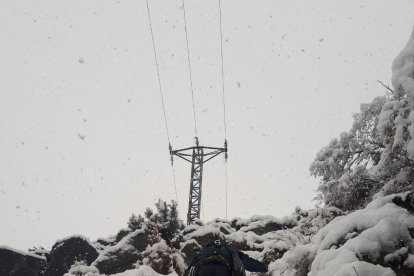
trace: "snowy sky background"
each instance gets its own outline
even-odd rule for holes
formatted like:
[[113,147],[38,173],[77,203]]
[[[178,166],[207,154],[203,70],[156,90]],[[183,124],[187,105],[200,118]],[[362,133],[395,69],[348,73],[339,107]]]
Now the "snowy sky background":
[[[131,213],[142,213],[159,198],[166,200],[175,199],[175,195],[151,42],[145,1],[104,1],[100,0],[44,1],[0,0],[0,243],[22,249],[40,245],[50,248],[57,239],[74,234],[83,234],[93,239],[115,233],[124,226]],[[270,1],[222,0],[227,115],[229,150],[228,176],[229,180],[228,217],[248,217],[255,214],[281,216],[290,214],[297,205],[307,208],[312,207],[317,181],[309,177],[308,168],[318,150],[351,126],[353,113],[358,112],[360,104],[386,92],[375,80],[390,82],[392,60],[405,45],[413,26],[414,1],[407,0],[335,1]],[[210,146],[222,146],[224,139],[221,87],[218,1],[186,1],[186,8],[200,144]],[[193,124],[181,1],[150,0],[150,4],[171,139],[174,148],[193,146]],[[202,219],[225,218],[224,159],[219,157],[205,165]],[[181,218],[185,220],[188,200],[190,164],[176,159],[175,166]]]

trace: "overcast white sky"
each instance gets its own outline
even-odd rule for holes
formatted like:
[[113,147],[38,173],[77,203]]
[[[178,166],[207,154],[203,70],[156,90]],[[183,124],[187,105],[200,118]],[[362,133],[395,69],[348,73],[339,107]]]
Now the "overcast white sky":
[[[22,249],[40,245],[50,248],[56,239],[75,234],[83,234],[93,239],[115,233],[119,228],[124,227],[131,213],[142,213],[158,199],[171,200],[175,195],[154,61],[145,1],[62,0],[46,1],[0,0],[0,243]],[[351,126],[353,113],[358,112],[360,102],[368,102],[385,92],[376,79],[389,83],[393,58],[405,45],[413,26],[414,0],[336,1],[332,0],[270,1],[222,0],[226,94],[229,152],[228,172],[229,182],[229,217],[249,217],[255,214],[280,216],[289,215],[297,205],[312,208],[317,181],[309,177],[308,168],[318,150]],[[200,144],[208,146],[222,146],[224,139],[221,93],[218,2],[209,0],[186,1],[186,8]],[[154,30],[171,139],[174,148],[192,146],[194,137],[181,1],[150,0]],[[221,156],[205,165],[203,192],[204,210],[201,215],[206,220],[225,216],[224,162]],[[188,200],[190,164],[176,159],[175,165],[181,218],[185,220]]]

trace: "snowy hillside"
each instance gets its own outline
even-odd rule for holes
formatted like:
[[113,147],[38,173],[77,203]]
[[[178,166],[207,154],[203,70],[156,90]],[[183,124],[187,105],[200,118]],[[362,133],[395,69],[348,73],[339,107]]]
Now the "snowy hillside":
[[[198,250],[206,244],[213,235],[219,235],[226,239],[232,246],[248,254],[269,264],[269,275],[412,275],[414,271],[414,193],[404,193],[379,198],[370,203],[366,208],[345,214],[337,208],[327,207],[304,211],[299,208],[290,216],[280,219],[269,216],[256,216],[249,219],[234,219],[230,221],[219,220],[183,227],[173,235],[170,245],[158,236],[157,241],[151,246],[151,237],[155,238],[150,221],[143,222],[138,230],[124,229],[115,236],[92,242],[81,236],[73,236],[57,241],[47,256],[47,263],[41,275],[86,275],[90,276],[107,275],[131,276],[146,275],[181,275],[186,266]],[[33,258],[37,252],[24,253]],[[46,257],[37,257],[44,264]],[[1,248],[0,257],[3,252],[5,248]],[[15,254],[24,255],[22,251]]]
[[271,264],[272,275],[307,275],[304,270],[309,269],[309,275],[354,275],[355,272],[359,275],[413,275],[414,271],[414,257],[413,253],[414,245],[412,238],[414,231],[413,194],[393,195],[378,199],[369,204],[365,209],[359,210],[344,216],[339,216],[324,227],[312,238],[310,243],[297,246],[285,253],[283,257]]

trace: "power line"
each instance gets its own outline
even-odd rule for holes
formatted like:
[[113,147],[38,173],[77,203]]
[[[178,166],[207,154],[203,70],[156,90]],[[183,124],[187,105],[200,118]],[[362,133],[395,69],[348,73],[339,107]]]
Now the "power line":
[[[155,42],[154,37],[150,12],[148,0],[146,0],[147,9],[150,28],[152,41],[154,56],[156,67],[159,86],[159,88],[161,99],[163,111],[166,130],[167,137],[169,145],[170,151],[171,149],[170,137],[168,128],[167,119],[165,108],[163,93],[159,69],[158,60],[156,52]],[[177,203],[178,205],[178,198],[176,180],[175,173],[173,165],[172,166],[172,171],[174,184],[175,194]]]
[[221,0],[219,0],[219,12],[220,32],[220,41],[221,65],[222,85],[222,99],[223,105],[224,125],[224,129],[225,141],[227,138],[227,134],[226,115],[225,94],[225,90],[224,73],[224,66],[223,43],[222,19]]
[[150,12],[148,1],[149,0],[146,0],[147,9],[149,21],[150,28],[154,55],[157,73],[158,80],[160,93],[163,111],[165,124],[168,141],[170,144],[170,138],[168,128],[166,113],[165,108],[163,93],[160,76],[158,61],[156,50],[154,37]]
[[176,181],[175,170],[173,165],[171,165],[173,177],[174,181],[175,193],[177,203],[177,205],[179,201],[178,198],[177,188]]
[[225,184],[226,182],[225,189],[225,217],[227,221],[228,218],[228,166],[226,161],[225,168]]
[[[223,113],[225,144],[226,149],[227,147],[227,132],[226,115],[225,94],[224,68],[223,42],[222,20],[221,0],[218,0],[219,8],[219,12],[220,34],[220,43],[221,65],[222,86],[222,90]],[[227,155],[227,151],[225,157],[226,162],[225,167],[225,207],[226,221],[228,217],[228,174]]]
[[187,56],[189,72],[190,84],[191,92],[192,96],[192,100],[193,112],[194,122],[195,136],[198,137],[197,128],[196,116],[195,109],[194,92],[192,78],[192,74],[190,56],[189,46],[188,37],[187,24],[186,20],[185,5],[184,0],[182,0],[183,10],[184,24],[186,41],[187,51]]

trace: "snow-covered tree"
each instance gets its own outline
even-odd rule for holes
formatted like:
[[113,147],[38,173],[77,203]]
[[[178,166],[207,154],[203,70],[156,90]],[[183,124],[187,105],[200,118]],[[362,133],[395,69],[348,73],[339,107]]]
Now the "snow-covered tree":
[[132,214],[128,221],[128,228],[132,230],[133,231],[139,229],[140,229],[144,222],[144,217],[143,217],[140,215],[138,215]]
[[[148,245],[146,249],[143,253],[143,264],[151,267],[155,271],[161,274],[167,275],[168,274],[175,270],[180,275],[184,272],[183,267],[184,261],[180,253],[172,248],[170,246],[162,236],[162,230],[166,236],[166,234],[171,234],[169,228],[163,225],[162,221],[166,222],[170,222],[170,213],[168,210],[168,206],[164,201],[158,200],[160,201],[156,205],[159,213],[153,213],[148,219],[147,225],[149,233],[148,238]],[[147,212],[149,215],[151,212]]]
[[153,214],[154,213],[152,209],[150,208],[146,208],[146,210],[144,214],[145,214],[145,218],[150,219],[150,218]]
[[101,276],[98,269],[97,268],[93,266],[89,266],[83,261],[79,262],[75,262],[64,276]]
[[177,202],[173,201],[169,204],[168,204],[160,199],[156,204],[157,209],[160,219],[161,226],[160,231],[161,236],[167,243],[170,247],[172,239],[176,236],[179,231],[182,224],[179,219],[178,214]]
[[148,244],[152,246],[152,245],[161,241],[160,228],[161,228],[160,219],[158,214],[154,214],[148,219],[147,226],[149,232],[148,239]]
[[363,207],[370,201],[375,193],[389,194],[407,191],[414,189],[414,32],[406,47],[395,59],[392,67],[393,71],[392,84],[394,89],[390,98],[382,97],[375,98],[372,103],[361,105],[361,112],[354,116],[354,123],[350,131],[342,133],[339,139],[332,140],[329,145],[320,150],[310,167],[310,171],[313,176],[321,178],[321,183],[318,190],[319,196],[326,204],[338,207],[344,210],[352,210]]
[[152,245],[148,245],[147,249],[143,253],[143,264],[151,267],[155,271],[161,274],[168,275],[173,269],[173,250],[168,246],[164,240],[160,240],[160,241]]
[[369,170],[379,162],[381,154],[384,148],[379,135],[377,127],[382,107],[386,101],[386,97],[378,97],[368,104],[361,104],[360,113],[354,114],[354,122],[352,128],[347,132],[342,132],[339,139],[334,139],[325,147],[320,150],[310,167],[310,171],[313,176],[321,178],[321,183],[318,189],[320,199],[325,203],[346,210],[352,210],[361,207],[372,198],[373,192],[377,191],[380,187],[379,179],[369,174]]
[[392,97],[384,106],[380,115],[378,126],[380,133],[380,137],[385,146],[380,160],[373,173],[378,177],[382,178],[385,185],[383,190],[385,194],[393,193],[411,190],[414,188],[414,84],[414,31],[406,46],[395,59],[392,66],[393,73],[392,84],[394,89]]

